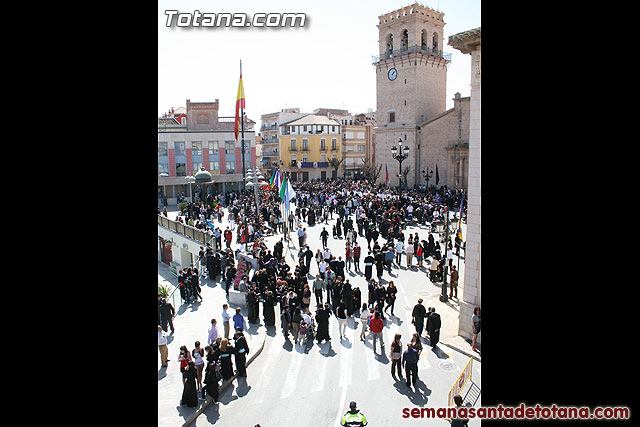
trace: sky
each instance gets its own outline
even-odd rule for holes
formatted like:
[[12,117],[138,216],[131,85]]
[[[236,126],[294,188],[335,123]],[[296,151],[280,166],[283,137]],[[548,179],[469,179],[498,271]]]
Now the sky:
[[[378,16],[414,3],[410,1],[380,0],[326,0],[322,1],[296,0],[262,1],[254,0],[227,2],[208,0],[158,0],[158,116],[172,108],[186,107],[186,99],[199,103],[220,99],[219,116],[234,116],[241,61],[247,116],[260,124],[260,115],[279,111],[284,108],[300,108],[301,112],[310,113],[317,108],[347,109],[353,114],[376,110],[376,82],[372,56],[379,56],[378,37]],[[457,91],[464,97],[470,95],[471,58],[446,44],[450,35],[480,27],[480,0],[434,0],[417,3],[444,12],[444,50],[453,56],[447,71],[446,108],[452,108],[454,95]],[[245,13],[250,16],[256,13],[306,13],[306,22],[304,28],[241,28],[223,27],[205,28],[167,27],[165,10],[177,10],[181,13]]]

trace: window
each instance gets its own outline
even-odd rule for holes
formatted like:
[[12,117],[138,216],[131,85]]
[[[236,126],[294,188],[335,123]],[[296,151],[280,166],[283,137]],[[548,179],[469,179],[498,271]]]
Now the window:
[[235,174],[235,161],[226,161],[226,173],[229,174]]
[[185,163],[176,163],[176,176],[186,176],[186,167]]
[[307,126],[305,125],[303,125],[303,132],[306,132],[307,130]]
[[324,132],[324,127],[325,126],[321,125],[319,127],[318,125],[318,130],[320,133]]
[[208,146],[210,155],[211,154],[218,154],[219,152],[218,147],[219,149],[219,142],[217,141],[208,141]]
[[326,150],[326,140],[325,138],[321,138],[321,150]]
[[203,163],[201,162],[193,162],[192,165],[192,170],[194,174],[198,172],[203,165]]
[[292,151],[296,151],[296,139],[291,139],[290,142],[290,150]]
[[391,111],[387,114],[389,114],[389,118],[388,122],[391,123],[395,122],[395,111]]
[[326,154],[322,154],[321,157],[321,162],[323,162],[323,163],[327,161],[326,156]]
[[439,50],[438,49],[438,34],[434,32],[433,35],[433,40],[432,49],[435,51]]
[[158,163],[158,174],[164,173],[168,174],[170,173],[169,168],[168,162],[161,162],[163,163]]
[[210,162],[210,170],[213,171],[219,171],[219,161],[213,161],[215,162]]
[[166,142],[158,142],[158,156],[168,156],[168,143]]
[[365,146],[363,145],[358,145],[357,147],[357,151],[360,152],[365,152]]
[[202,142],[198,141],[193,141],[192,144],[192,155],[198,156],[202,155]]
[[333,138],[332,139],[332,150],[336,150],[337,148],[337,139]]
[[185,142],[175,142],[175,155],[178,156],[185,156]]
[[303,147],[302,146],[303,151],[307,151],[309,150],[308,143],[308,139],[302,139]]
[[302,162],[308,162],[308,156],[309,155],[306,154],[302,155]]
[[225,141],[225,152],[228,153],[235,153],[235,141]]

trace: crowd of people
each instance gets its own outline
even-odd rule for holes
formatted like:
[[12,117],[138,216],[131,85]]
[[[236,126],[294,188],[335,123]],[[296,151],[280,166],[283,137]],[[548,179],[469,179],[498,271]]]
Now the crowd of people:
[[[257,208],[253,192],[229,193],[225,195],[226,209],[220,203],[208,206],[198,202],[186,204],[182,211],[183,221],[208,232],[212,243],[202,247],[199,255],[200,269],[193,265],[179,273],[180,291],[183,302],[202,300],[199,283],[200,277],[205,274],[212,280],[223,277],[226,293],[235,282],[238,289],[245,292],[249,324],[259,324],[261,312],[265,327],[273,327],[280,316],[283,336],[297,345],[306,345],[309,340],[330,341],[329,322],[333,316],[339,324],[340,340],[344,339],[347,322],[361,322],[360,340],[372,339],[374,354],[379,340],[382,353],[385,345],[382,333],[387,314],[393,316],[398,291],[392,279],[383,284],[384,271],[393,279],[393,268],[425,269],[431,282],[442,282],[448,276],[450,298],[457,298],[458,271],[453,263],[454,254],[460,257],[466,248],[460,233],[453,231],[448,237],[429,229],[421,238],[418,232],[406,233],[406,226],[414,224],[425,225],[441,222],[445,216],[463,220],[466,216],[465,192],[444,188],[425,191],[375,187],[365,181],[295,182],[296,199],[287,218],[276,190],[261,190]],[[202,349],[198,342],[191,352],[181,348],[180,359],[185,385],[182,404],[197,404],[196,392],[200,390],[217,400],[218,380],[233,376],[232,354],[239,374],[246,375],[244,359],[249,350],[243,335],[244,326],[234,324],[233,346],[228,337],[231,319],[225,308],[221,314],[225,329],[224,337],[217,332],[217,320],[213,319],[206,346]],[[424,307],[420,299],[411,313],[415,331],[404,351],[399,333],[390,344],[391,372],[402,377],[401,366],[405,371],[407,387],[416,384],[418,362],[422,348],[422,333],[425,326],[432,348],[438,344],[441,324],[440,316],[433,307]],[[237,280],[238,251],[230,249],[234,234],[236,242],[258,263],[252,274],[244,274]],[[270,249],[265,243],[264,237],[289,230],[298,245],[293,245],[281,237]],[[322,225],[319,246],[312,249],[305,228]],[[367,285],[367,295],[358,287],[351,284],[346,272],[364,275]],[[333,254],[327,243],[330,237],[344,241],[344,253]],[[285,253],[293,246],[297,253],[297,263],[292,267],[286,262]],[[215,225],[216,219],[220,223],[226,211],[230,225],[224,231]],[[474,314],[474,331],[480,332],[479,308]],[[309,274],[314,260],[318,271],[316,275]],[[360,246],[358,239],[366,238],[367,247]],[[328,230],[328,223],[335,218],[335,224]],[[476,334],[472,345],[476,349]]]

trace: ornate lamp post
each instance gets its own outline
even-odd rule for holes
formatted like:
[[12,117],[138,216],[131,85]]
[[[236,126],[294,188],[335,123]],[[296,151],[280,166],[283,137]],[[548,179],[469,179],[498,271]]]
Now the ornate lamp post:
[[[393,158],[399,162],[399,175],[398,173],[399,178],[400,186],[402,186],[402,162],[408,158],[408,154],[410,149],[406,144],[403,148],[403,142],[401,138],[399,138],[397,145],[393,145],[391,148]],[[404,184],[407,185],[407,183]]]
[[426,181],[426,188],[427,192],[429,188],[428,185],[429,180],[433,175],[433,170],[429,170],[428,166],[426,170],[426,172],[423,168],[422,174]]

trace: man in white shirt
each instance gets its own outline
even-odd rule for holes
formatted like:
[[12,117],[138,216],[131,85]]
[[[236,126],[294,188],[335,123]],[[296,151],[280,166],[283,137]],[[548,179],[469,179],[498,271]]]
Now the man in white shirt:
[[331,252],[329,248],[327,246],[323,252],[323,257],[325,261],[325,262],[329,262],[329,261],[331,258]]
[[158,344],[159,350],[161,357],[161,367],[167,367],[167,362],[169,361],[168,356],[167,337],[166,333],[162,330],[161,326],[158,326]]
[[396,256],[396,263],[400,268],[401,261],[401,257],[403,250],[404,245],[402,241],[398,240],[395,246]]
[[218,338],[219,334],[217,327],[217,320],[212,318],[211,322],[211,326],[208,331],[208,344],[211,345]]
[[231,317],[227,311],[228,308],[228,304],[223,304],[222,319],[223,319],[224,331],[224,338],[229,338],[230,326],[230,321]]
[[414,251],[413,245],[412,243],[408,243],[405,249],[407,265],[407,267],[410,267],[412,263],[412,259]]
[[325,273],[328,266],[327,262],[324,260],[323,260],[318,264],[320,276],[324,281],[325,275]]

